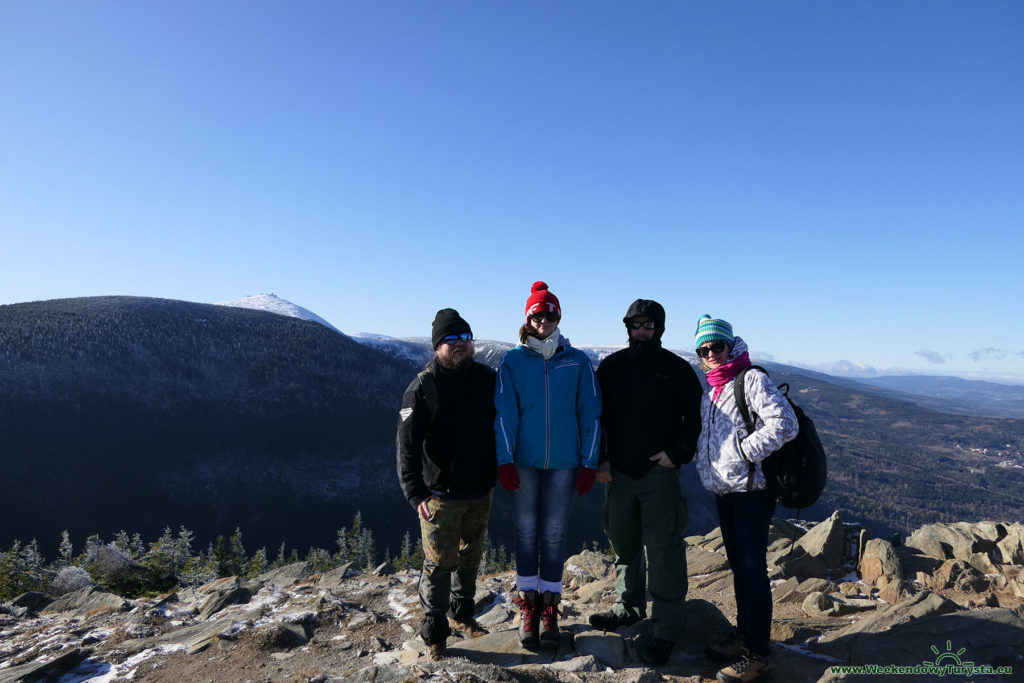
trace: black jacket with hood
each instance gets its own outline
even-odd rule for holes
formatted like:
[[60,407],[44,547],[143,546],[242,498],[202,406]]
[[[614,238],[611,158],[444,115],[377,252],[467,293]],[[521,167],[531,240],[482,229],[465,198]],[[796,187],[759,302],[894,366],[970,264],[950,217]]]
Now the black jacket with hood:
[[639,299],[630,306],[623,322],[642,315],[650,317],[656,324],[655,334],[651,340],[642,342],[630,338],[629,347],[606,357],[596,370],[603,397],[601,462],[609,461],[615,469],[633,478],[643,477],[653,467],[658,465],[649,458],[663,450],[677,467],[692,460],[701,428],[700,413],[702,387],[696,374],[688,362],[662,347],[661,340],[665,327],[665,310],[655,301]]
[[421,377],[417,376],[404,392],[397,430],[397,469],[403,493],[414,508],[431,495],[459,499],[473,499],[485,496],[494,486],[497,471],[494,426],[495,414],[494,400],[495,374],[489,367],[474,361],[461,370],[452,370],[439,363],[435,357],[426,368],[433,377],[437,398],[435,415],[426,398]]

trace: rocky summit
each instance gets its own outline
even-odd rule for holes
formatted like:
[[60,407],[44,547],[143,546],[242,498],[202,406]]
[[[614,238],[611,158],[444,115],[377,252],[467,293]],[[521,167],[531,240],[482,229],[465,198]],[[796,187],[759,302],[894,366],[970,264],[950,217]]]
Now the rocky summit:
[[[446,659],[429,663],[418,635],[417,572],[391,573],[387,564],[365,574],[344,566],[321,575],[301,561],[248,580],[231,577],[166,595],[130,600],[89,587],[59,596],[28,592],[0,606],[0,683],[16,681],[317,681],[713,681],[718,665],[703,657],[704,648],[725,638],[735,614],[730,572],[719,531],[687,538],[688,624],[668,664],[655,670],[642,665],[636,651],[651,629],[648,620],[609,633],[589,627],[588,617],[614,603],[614,574],[611,556],[585,550],[566,563],[561,638],[557,649],[528,651],[519,646],[510,599],[514,577],[508,572],[479,579],[476,619],[491,633],[477,638],[458,632],[449,640]],[[1024,680],[1024,525],[988,522],[926,525],[905,539],[872,539],[858,524],[845,523],[836,512],[819,523],[773,519],[768,560],[773,586],[772,664],[777,682],[827,681],[938,680],[934,667],[978,667],[979,681]],[[906,667],[907,675],[894,676],[892,667]]]

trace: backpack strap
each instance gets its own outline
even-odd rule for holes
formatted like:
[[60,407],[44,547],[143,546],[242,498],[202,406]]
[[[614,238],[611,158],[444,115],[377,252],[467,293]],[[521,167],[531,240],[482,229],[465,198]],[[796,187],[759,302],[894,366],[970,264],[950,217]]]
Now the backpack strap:
[[[740,370],[734,379],[733,386],[734,396],[735,402],[741,413],[748,435],[752,433],[755,429],[755,422],[750,412],[745,396],[745,377],[748,371],[753,370],[758,370],[768,375],[767,369],[757,365],[751,365]],[[756,465],[752,462],[748,461],[748,470],[746,488],[749,492],[753,487],[754,478],[756,471]]]
[[439,404],[437,390],[435,380],[433,374],[428,370],[423,370],[416,375],[420,381],[420,386],[423,398],[427,406],[431,424],[435,419]]

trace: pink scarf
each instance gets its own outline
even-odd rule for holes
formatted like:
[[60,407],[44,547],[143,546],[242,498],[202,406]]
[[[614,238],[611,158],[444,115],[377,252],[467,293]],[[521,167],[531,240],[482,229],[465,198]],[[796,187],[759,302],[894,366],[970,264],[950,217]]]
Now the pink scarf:
[[723,387],[731,381],[742,369],[751,365],[748,352],[745,352],[730,362],[719,367],[711,371],[706,374],[708,382],[713,388],[711,400],[715,403],[720,395]]

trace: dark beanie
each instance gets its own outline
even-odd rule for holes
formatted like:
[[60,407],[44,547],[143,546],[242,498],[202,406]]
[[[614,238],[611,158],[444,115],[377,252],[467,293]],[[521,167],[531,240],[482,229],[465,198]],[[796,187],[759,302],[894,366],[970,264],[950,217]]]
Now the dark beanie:
[[470,326],[459,314],[455,309],[450,308],[446,308],[438,311],[433,322],[431,339],[433,348],[436,350],[445,336],[467,332],[472,333]]

